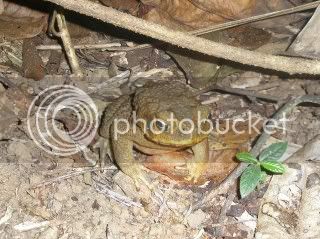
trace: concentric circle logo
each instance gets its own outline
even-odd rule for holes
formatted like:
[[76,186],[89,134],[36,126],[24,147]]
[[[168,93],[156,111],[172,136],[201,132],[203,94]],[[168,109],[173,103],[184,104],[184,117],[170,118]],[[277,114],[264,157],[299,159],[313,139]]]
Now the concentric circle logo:
[[98,126],[98,111],[96,106],[92,99],[83,91],[76,87],[68,85],[57,85],[48,88],[39,93],[37,97],[32,102],[28,110],[27,126],[28,128],[29,134],[36,144],[39,147],[48,153],[61,156],[70,156],[86,148],[92,141],[95,136]]

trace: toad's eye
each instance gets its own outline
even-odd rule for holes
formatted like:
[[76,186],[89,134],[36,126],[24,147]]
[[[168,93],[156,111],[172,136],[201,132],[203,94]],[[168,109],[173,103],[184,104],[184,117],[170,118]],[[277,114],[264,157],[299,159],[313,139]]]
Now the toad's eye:
[[163,131],[167,130],[168,126],[164,121],[160,120],[156,120],[155,123],[156,127],[160,130],[164,130]]

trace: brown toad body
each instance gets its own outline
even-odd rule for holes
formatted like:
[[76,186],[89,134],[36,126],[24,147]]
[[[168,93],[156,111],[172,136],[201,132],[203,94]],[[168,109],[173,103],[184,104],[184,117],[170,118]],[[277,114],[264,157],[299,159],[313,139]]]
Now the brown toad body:
[[[138,163],[134,158],[133,153],[134,148],[148,155],[162,154],[174,151],[182,150],[190,148],[193,153],[192,161],[187,163],[187,167],[189,172],[188,180],[196,182],[204,171],[206,163],[208,160],[208,134],[209,124],[207,120],[209,114],[209,110],[206,106],[202,105],[193,92],[185,84],[175,81],[162,81],[157,83],[148,83],[143,87],[138,89],[134,94],[121,96],[114,102],[107,106],[102,117],[99,133],[111,147],[111,150],[115,161],[122,171],[133,179],[137,183],[139,179],[146,182],[146,179],[141,168],[142,164]],[[190,128],[192,122],[194,127]]]

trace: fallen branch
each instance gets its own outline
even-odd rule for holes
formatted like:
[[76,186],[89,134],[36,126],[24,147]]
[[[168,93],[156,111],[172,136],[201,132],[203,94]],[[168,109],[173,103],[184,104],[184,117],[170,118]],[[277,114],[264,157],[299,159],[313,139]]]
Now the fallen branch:
[[[235,184],[242,173],[246,168],[249,165],[245,163],[241,163],[218,187],[213,189],[206,195],[203,198],[200,202],[195,205],[195,210],[199,208],[203,205],[209,202],[213,199],[220,194],[225,194],[231,186]],[[320,105],[320,96],[314,96],[304,95],[306,96],[301,96],[294,99],[290,101],[283,106],[276,112],[272,118],[272,121],[277,121],[282,118],[284,114],[291,112],[297,105],[304,103],[312,103]],[[250,152],[255,156],[258,156],[262,148],[268,139],[270,135],[269,133],[271,130],[267,128],[267,130],[263,132]],[[266,125],[270,127],[272,125]]]
[[[320,1],[304,4],[292,8],[286,9],[281,10],[259,15],[237,20],[230,21],[212,26],[188,32],[191,34],[196,36],[200,36],[207,33],[219,31],[250,23],[272,18],[299,12],[316,8],[320,3]],[[148,48],[153,46],[149,44],[144,44],[132,47],[123,47],[117,45],[120,43],[102,43],[100,44],[95,44],[75,45],[73,49],[102,49],[110,51],[130,51],[138,49],[143,49]],[[60,45],[40,45],[36,47],[39,50],[60,50],[62,49]]]
[[211,56],[237,62],[244,64],[282,72],[286,72],[290,74],[301,74],[320,75],[320,62],[311,60],[270,55],[258,52],[255,52],[215,42],[191,35],[192,34],[172,30],[161,25],[146,21],[108,7],[103,6],[100,4],[84,0],[43,0],[51,2],[70,10],[98,19],[104,22],[110,23],[116,26],[166,42]]

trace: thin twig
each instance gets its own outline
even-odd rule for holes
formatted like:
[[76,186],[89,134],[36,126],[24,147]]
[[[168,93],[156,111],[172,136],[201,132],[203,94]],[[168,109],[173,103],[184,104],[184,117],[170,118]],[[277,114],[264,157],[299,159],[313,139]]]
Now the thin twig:
[[126,206],[130,207],[135,206],[133,207],[138,207],[142,208],[142,204],[140,202],[136,202],[132,199],[124,195],[122,195],[116,192],[111,190],[110,186],[104,184],[98,181],[95,181],[94,187],[98,192],[103,194],[108,197]]
[[[231,21],[224,23],[188,32],[189,33],[196,36],[200,36],[208,33],[215,32],[246,24],[259,21],[281,16],[295,13],[312,9],[316,8],[319,5],[320,1],[309,3],[298,6],[291,8],[259,15],[246,18],[238,20]],[[132,47],[123,47],[113,46],[114,43],[107,43],[103,44],[95,44],[77,45],[73,47],[76,49],[104,49],[110,51],[130,51],[138,49],[143,49],[152,47],[152,44],[143,44],[138,46]],[[40,45],[36,47],[39,50],[62,50],[61,46],[57,45]]]
[[94,93],[102,91],[106,88],[110,88],[110,85],[114,83],[114,82],[118,82],[123,80],[127,80],[127,79],[130,75],[130,70],[125,70],[127,71],[122,72],[119,74],[97,85],[93,86],[89,88],[88,93],[90,95]]
[[279,83],[277,82],[271,82],[269,83],[268,83],[256,86],[250,87],[247,88],[247,90],[257,91],[261,91],[268,90],[274,88],[279,87]]
[[[69,33],[64,15],[61,13],[57,13],[55,10],[52,18],[52,22],[50,24],[50,29],[54,35],[61,38],[64,48],[65,51],[72,71],[75,76],[81,77],[83,76],[77,56],[71,40],[70,34]],[[55,22],[57,22],[57,27],[58,25],[59,32],[56,31],[54,27],[55,27]]]
[[41,0],[44,1],[48,1],[59,5],[65,8],[112,24],[129,30],[138,33],[185,48],[208,55],[248,65],[279,71],[286,72],[290,74],[297,74],[320,75],[320,62],[312,60],[280,56],[276,56],[254,51],[251,51],[215,42],[195,36],[185,32],[176,31],[155,23],[146,21],[130,15],[102,5],[94,2],[83,0]]
[[50,225],[50,221],[45,221],[37,222],[27,221],[22,223],[21,223],[14,226],[12,227],[16,230],[20,232],[24,232],[32,230],[37,229],[44,227],[46,227]]
[[104,170],[113,170],[117,169],[113,166],[105,168],[98,167],[94,168],[88,168],[82,169],[79,171],[73,171],[64,175],[54,178],[50,180],[39,183],[30,187],[30,189],[35,189],[37,188],[46,186],[60,181],[64,180],[80,175],[84,174],[88,172],[92,172]]
[[7,87],[12,88],[16,87],[15,83],[13,82],[9,79],[5,77],[0,75],[0,82],[7,86]]
[[219,86],[215,86],[217,87],[213,90],[221,91],[234,94],[247,96],[248,97],[252,97],[261,99],[273,102],[281,102],[283,99],[280,98],[275,96],[271,96],[264,94],[256,92],[254,92],[250,90],[242,89],[230,88]]
[[[218,187],[213,189],[206,195],[203,198],[199,203],[195,205],[196,209],[209,202],[218,195],[226,193],[231,186],[236,183],[238,179],[242,173],[246,168],[249,165],[245,163],[240,163],[240,165],[221,183]],[[301,96],[289,101],[284,105],[276,112],[272,118],[273,121],[277,121],[280,119],[286,114],[290,112],[298,105],[304,103],[312,103],[320,105],[320,96],[316,96],[304,95],[306,96]],[[270,135],[270,127],[272,127],[272,124],[266,126],[267,130],[263,132],[250,152],[255,156],[257,156],[264,145],[268,139]]]
[[199,95],[205,93],[209,91],[221,91],[237,95],[240,95],[248,97],[252,97],[261,99],[273,102],[280,102],[284,99],[275,96],[271,96],[264,94],[255,92],[251,90],[241,89],[235,88],[223,87],[218,85],[214,85],[214,86],[209,87],[198,91],[194,94]]
[[320,3],[320,1],[317,1],[309,3],[287,9],[285,9],[268,13],[250,17],[238,20],[230,21],[225,23],[219,24],[205,28],[193,31],[191,31],[192,34],[197,36],[212,32],[223,30],[234,27],[242,25],[272,18],[282,16],[299,12],[308,10],[313,9],[318,7]]
[[[220,224],[225,223],[226,219],[226,216],[227,212],[232,204],[234,199],[236,195],[236,193],[235,191],[231,191],[227,197],[225,201],[225,203],[222,208],[220,212],[219,218],[219,222]],[[222,236],[224,233],[224,228],[222,227],[217,229],[219,230],[219,232],[218,234]]]
[[[238,20],[230,21],[225,23],[219,24],[205,28],[187,32],[191,34],[191,35],[200,36],[207,33],[215,32],[246,24],[259,21],[281,16],[299,12],[308,10],[316,8],[319,5],[320,1],[304,4],[300,6],[282,10],[259,15]],[[139,49],[144,49],[154,47],[150,44],[144,44],[132,47],[121,47],[113,46],[112,43],[106,43],[104,44],[95,44],[77,45],[73,47],[76,49],[104,49],[108,51],[131,51]],[[57,45],[40,45],[36,47],[39,50],[62,50],[61,46]]]
[[[76,45],[75,44],[74,49],[88,49],[86,50],[93,49],[102,49],[108,51],[131,51],[139,49],[143,49],[147,47],[151,47],[152,46],[148,44],[136,45],[138,46],[128,47],[118,46],[119,43],[104,43],[100,44],[92,44]],[[62,50],[62,47],[59,45],[39,45],[38,47],[37,45],[37,50]]]

